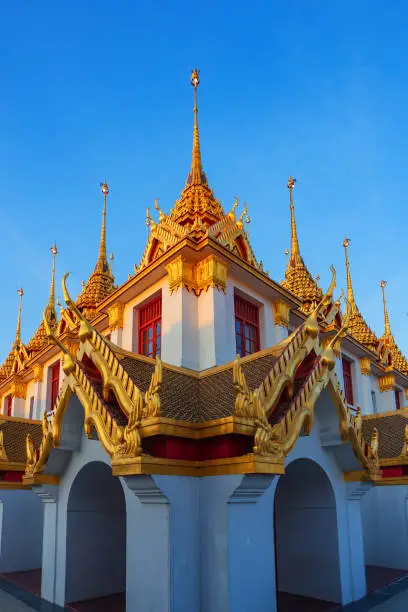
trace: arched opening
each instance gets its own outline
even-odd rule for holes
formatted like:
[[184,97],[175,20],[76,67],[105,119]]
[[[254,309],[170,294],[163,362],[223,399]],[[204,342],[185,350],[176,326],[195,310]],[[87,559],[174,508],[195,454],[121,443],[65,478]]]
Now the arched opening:
[[82,612],[107,609],[111,612],[125,612],[126,574],[126,509],[124,493],[119,479],[112,476],[110,467],[102,462],[90,462],[77,475],[70,491],[67,512],[66,582],[65,587],[65,600],[75,610]]
[[279,612],[314,610],[324,612],[334,609],[341,600],[341,589],[338,547],[336,503],[332,487],[328,477],[318,464],[308,459],[299,459],[289,465],[285,475],[280,478],[276,489],[274,513],[275,525],[276,586]]

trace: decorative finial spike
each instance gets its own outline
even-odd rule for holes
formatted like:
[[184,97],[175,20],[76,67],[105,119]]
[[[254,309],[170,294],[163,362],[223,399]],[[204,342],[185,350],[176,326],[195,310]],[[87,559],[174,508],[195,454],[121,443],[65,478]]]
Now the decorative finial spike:
[[288,177],[287,187],[289,191],[290,199],[291,226],[291,247],[290,262],[294,265],[301,262],[301,260],[296,224],[294,211],[293,194],[293,190],[297,181],[291,176]]
[[18,288],[17,292],[20,297],[19,302],[18,313],[16,331],[14,346],[17,347],[21,344],[21,324],[22,304],[22,300],[24,293],[23,288]]
[[382,290],[383,301],[384,317],[384,326],[385,332],[384,334],[385,338],[390,339],[392,336],[391,332],[389,319],[387,307],[385,293],[386,282],[387,281],[383,280],[380,282],[380,286]]
[[98,259],[95,268],[95,272],[105,273],[109,272],[109,267],[107,261],[106,238],[106,221],[107,201],[107,197],[109,193],[109,187],[106,181],[100,184],[101,190],[103,195],[104,201],[102,216],[102,220]]
[[194,115],[193,138],[192,161],[190,173],[187,178],[186,187],[192,185],[208,185],[207,179],[202,167],[200,144],[199,138],[198,117],[197,94],[197,89],[200,82],[199,72],[195,67],[192,72],[190,81],[194,91],[194,110],[193,108]]
[[343,242],[343,246],[345,250],[346,275],[347,279],[347,298],[351,305],[355,308],[355,301],[354,296],[351,279],[350,268],[348,254],[348,249],[352,241],[348,238],[344,238]]

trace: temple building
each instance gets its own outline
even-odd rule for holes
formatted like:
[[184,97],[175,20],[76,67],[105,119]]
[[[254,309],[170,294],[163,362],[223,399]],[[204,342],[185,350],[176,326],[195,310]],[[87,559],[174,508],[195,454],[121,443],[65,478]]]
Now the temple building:
[[154,215],[147,209],[148,239],[141,260],[123,284],[117,285],[107,255],[106,221],[109,186],[102,183],[103,208],[97,263],[77,299],[72,295],[68,272],[61,278],[64,302],[58,314],[55,296],[57,246],[52,247],[50,292],[36,332],[26,345],[23,341],[24,305],[20,288],[16,332],[10,351],[0,369],[0,571],[2,576],[40,594],[45,600],[77,610],[144,612],[262,612],[303,610],[305,600],[323,610],[358,600],[380,585],[408,572],[407,500],[408,496],[408,362],[392,336],[384,280],[381,284],[384,308],[384,333],[377,335],[368,325],[354,297],[349,256],[350,239],[344,238],[346,297],[339,287],[339,274],[331,266],[331,285],[321,289],[302,258],[295,216],[295,178],[288,179],[291,246],[282,282],[272,280],[257,257],[248,237],[248,208],[236,199],[228,209],[215,197],[203,168],[199,134],[197,92],[200,81],[197,69],[190,76],[194,94],[192,160],[182,195],[168,211],[156,201]]

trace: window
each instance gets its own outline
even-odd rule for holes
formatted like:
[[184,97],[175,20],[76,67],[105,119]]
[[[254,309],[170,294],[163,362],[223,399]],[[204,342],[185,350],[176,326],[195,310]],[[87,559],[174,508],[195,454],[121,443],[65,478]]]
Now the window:
[[12,396],[11,394],[7,396],[6,397],[4,401],[4,414],[8,416],[12,416]]
[[401,407],[400,402],[400,392],[397,388],[394,392],[395,398],[395,405],[397,410],[400,410]]
[[59,390],[60,365],[59,361],[50,367],[50,376],[49,380],[50,390],[50,404],[49,409],[51,410],[53,409],[58,396]]
[[29,419],[33,419],[34,409],[34,396],[32,396],[30,397],[29,408]]
[[372,404],[373,413],[376,413],[377,411],[377,406],[376,393],[373,389],[371,392]]
[[351,362],[343,357],[342,362],[343,371],[344,389],[346,400],[349,405],[354,405],[353,391],[352,378],[351,366]]
[[138,327],[139,333],[139,353],[149,357],[155,358],[157,354],[160,357],[161,349],[161,327],[162,305],[162,300],[160,296],[139,309],[138,317],[139,321]]
[[259,333],[259,310],[257,306],[237,295],[234,296],[235,315],[235,325],[236,347],[236,351],[241,357],[248,355],[260,350]]

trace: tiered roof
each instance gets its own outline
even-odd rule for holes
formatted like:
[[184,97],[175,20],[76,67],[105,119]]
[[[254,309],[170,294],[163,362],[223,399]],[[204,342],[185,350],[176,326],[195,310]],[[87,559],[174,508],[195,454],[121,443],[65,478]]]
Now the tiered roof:
[[408,375],[408,362],[406,358],[400,350],[391,331],[385,295],[385,291],[386,281],[382,280],[380,284],[382,290],[384,314],[384,333],[380,339],[390,351],[392,356],[392,361],[395,368]]

